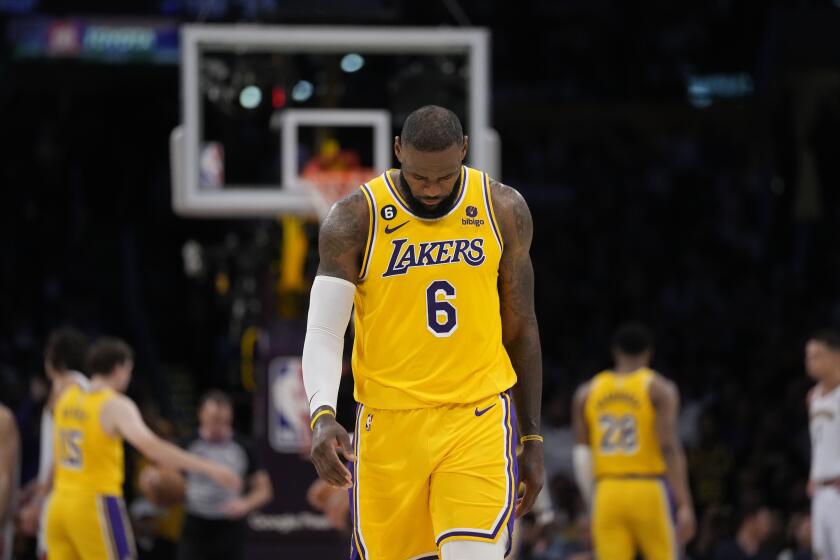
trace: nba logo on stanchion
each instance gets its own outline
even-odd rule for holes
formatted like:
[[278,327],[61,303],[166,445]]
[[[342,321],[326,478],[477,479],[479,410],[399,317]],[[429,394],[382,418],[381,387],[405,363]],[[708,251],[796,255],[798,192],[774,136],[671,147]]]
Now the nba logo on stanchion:
[[268,432],[270,444],[275,451],[283,453],[299,453],[308,445],[310,436],[309,429],[309,415],[308,404],[302,379],[302,365],[300,357],[277,357],[270,362],[268,370],[269,390]]

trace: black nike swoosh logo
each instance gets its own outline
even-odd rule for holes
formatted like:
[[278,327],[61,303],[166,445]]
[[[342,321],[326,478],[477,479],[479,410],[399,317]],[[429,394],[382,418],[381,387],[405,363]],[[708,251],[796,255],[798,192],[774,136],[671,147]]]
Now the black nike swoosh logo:
[[388,234],[392,233],[407,224],[410,221],[406,221],[392,228],[390,228],[387,224],[384,230],[385,233]]
[[475,411],[475,415],[477,416],[481,416],[487,412],[492,408],[495,406],[495,402],[494,404],[482,410],[480,410],[476,407]]

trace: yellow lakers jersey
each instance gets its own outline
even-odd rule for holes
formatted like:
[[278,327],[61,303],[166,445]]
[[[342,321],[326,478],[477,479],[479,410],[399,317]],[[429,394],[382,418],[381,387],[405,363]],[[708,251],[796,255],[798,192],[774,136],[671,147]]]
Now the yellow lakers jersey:
[[595,477],[624,476],[657,476],[665,473],[665,465],[655,428],[655,412],[649,396],[648,388],[656,373],[646,367],[632,373],[619,375],[609,370],[600,373],[593,378],[585,406],[585,417],[587,422],[593,459]]
[[109,435],[101,428],[100,417],[102,406],[115,395],[110,389],[87,392],[74,385],[62,395],[55,406],[54,421],[55,491],[87,491],[121,497],[124,473],[123,441],[121,437]]
[[370,210],[369,233],[354,302],[355,340],[352,359],[356,401],[373,408],[390,409],[417,409],[447,404],[472,403],[509,389],[517,379],[502,341],[499,294],[497,287],[499,264],[503,249],[503,240],[494,215],[487,175],[463,166],[456,201],[448,214],[436,219],[421,218],[413,214],[388,172],[361,186]]

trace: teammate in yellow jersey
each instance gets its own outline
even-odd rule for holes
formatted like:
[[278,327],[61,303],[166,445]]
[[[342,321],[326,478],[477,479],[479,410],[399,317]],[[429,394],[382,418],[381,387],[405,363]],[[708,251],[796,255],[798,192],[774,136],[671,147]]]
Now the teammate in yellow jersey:
[[[322,480],[350,489],[353,522],[352,557],[367,560],[403,560],[440,557],[444,560],[501,560],[509,549],[512,520],[530,509],[543,484],[542,444],[539,434],[541,379],[540,343],[533,299],[533,271],[529,254],[533,228],[529,209],[520,193],[463,164],[469,142],[456,115],[447,109],[428,105],[409,114],[393,147],[402,168],[388,170],[333,206],[321,228],[319,243],[321,262],[313,285],[302,369],[313,423],[312,460]],[[353,308],[355,337],[352,360],[357,406],[353,443],[335,418],[343,339]],[[525,485],[524,495],[517,502],[517,476]],[[518,465],[514,449],[520,441],[524,447]],[[350,471],[340,459],[350,461]]]
[[229,488],[238,488],[241,484],[239,477],[227,469],[183,451],[153,434],[143,421],[135,404],[123,394],[130,381],[133,367],[133,352],[123,341],[105,338],[95,343],[89,351],[88,364],[92,376],[89,390],[73,387],[65,391],[57,403],[54,412],[54,446],[55,468],[54,483],[46,518],[46,538],[49,560],[123,560],[136,558],[131,530],[126,515],[122,495],[124,471],[123,437],[147,457],[162,464],[203,474]]
[[646,560],[676,560],[681,556],[680,548],[694,535],[695,519],[687,478],[686,461],[676,430],[679,396],[675,385],[649,368],[653,352],[653,337],[644,325],[626,324],[614,335],[612,348],[616,368],[600,373],[577,390],[573,405],[573,425],[577,443],[573,453],[576,480],[592,512],[592,534],[596,557],[603,560],[632,560],[639,554]]

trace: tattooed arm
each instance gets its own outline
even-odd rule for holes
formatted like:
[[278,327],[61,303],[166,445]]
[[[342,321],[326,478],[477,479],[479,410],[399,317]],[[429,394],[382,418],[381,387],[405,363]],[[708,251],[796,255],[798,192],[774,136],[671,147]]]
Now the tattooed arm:
[[[518,380],[513,390],[521,435],[539,434],[542,384],[542,371],[541,352],[538,328],[534,305],[534,273],[529,253],[533,232],[533,225],[531,215],[524,198],[514,189],[494,181],[490,183],[491,193],[504,244],[504,249],[499,268],[499,287],[503,342],[517,375]],[[524,444],[520,462],[520,474],[526,486],[525,493],[517,505],[517,518],[530,510],[544,483],[543,451],[541,442],[529,441]]]
[[330,276],[356,283],[359,273],[367,236],[370,217],[367,204],[360,188],[333,205],[320,227],[319,240],[319,250],[320,262],[317,275]]
[[352,481],[349,471],[340,459],[354,461],[350,439],[346,431],[335,419],[335,407],[341,375],[344,337],[352,309],[355,286],[359,273],[370,220],[368,206],[360,189],[333,205],[321,226],[319,238],[320,265],[312,289],[306,336],[302,358],[304,384],[309,401],[313,428],[311,454],[312,461],[319,475],[325,482],[338,487],[349,487]]

